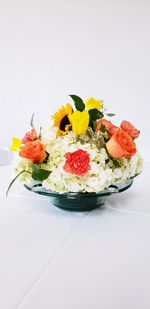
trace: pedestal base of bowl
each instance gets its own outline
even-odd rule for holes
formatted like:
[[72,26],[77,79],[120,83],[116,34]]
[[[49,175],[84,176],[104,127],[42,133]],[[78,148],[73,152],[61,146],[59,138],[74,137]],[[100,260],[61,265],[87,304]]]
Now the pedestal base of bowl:
[[26,189],[27,189],[35,193],[49,197],[50,200],[53,205],[60,208],[65,210],[81,212],[84,211],[90,211],[95,209],[103,205],[107,197],[113,194],[120,193],[126,190],[132,185],[134,179],[130,179],[126,181],[127,182],[112,185],[106,189],[97,193],[91,192],[75,192],[77,193],[73,192],[60,193],[48,190],[44,188],[43,188],[41,183],[33,183],[26,185],[24,185]]
[[66,196],[50,197],[50,202],[57,207],[65,210],[82,212],[83,211],[90,211],[95,209],[99,207],[105,203],[106,197],[97,197],[95,193],[95,196],[90,197],[76,196],[71,198]]

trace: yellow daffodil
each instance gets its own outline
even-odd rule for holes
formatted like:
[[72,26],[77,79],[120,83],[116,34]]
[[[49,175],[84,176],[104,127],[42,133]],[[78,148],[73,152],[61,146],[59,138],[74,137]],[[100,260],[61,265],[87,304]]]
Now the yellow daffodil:
[[85,103],[86,107],[86,110],[94,109],[98,109],[99,110],[103,107],[103,103],[99,100],[97,100],[93,98],[88,98]]
[[75,112],[68,116],[71,123],[73,132],[78,135],[83,134],[87,131],[89,123],[89,115],[88,111],[84,111],[80,112],[81,111],[75,111]]
[[10,147],[10,150],[14,151],[19,152],[21,147],[22,141],[19,139],[15,137],[12,138],[12,143]]
[[62,106],[57,112],[56,111],[52,117],[54,120],[54,126],[57,127],[58,127],[57,135],[63,135],[67,133],[70,129],[71,128],[71,124],[68,117],[69,114],[72,114],[73,110],[71,104],[67,103],[66,106]]

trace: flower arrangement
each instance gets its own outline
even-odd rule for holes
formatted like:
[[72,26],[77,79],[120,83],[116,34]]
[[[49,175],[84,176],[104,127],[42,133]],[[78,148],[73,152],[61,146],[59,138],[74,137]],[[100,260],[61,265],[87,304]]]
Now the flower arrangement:
[[92,98],[88,98],[85,102],[78,96],[74,95],[70,95],[74,105],[68,103],[56,111],[49,120],[46,126],[41,129],[39,134],[34,126],[33,115],[30,124],[32,129],[21,139],[14,137],[10,149],[16,152],[13,169],[14,169],[14,177],[8,189],[9,190],[14,181],[18,178],[23,184],[39,181],[44,189],[59,193],[72,192],[100,192],[112,185],[120,182],[124,182],[140,173],[142,169],[142,159],[137,151],[136,140],[139,136],[140,132],[129,122],[124,120],[119,126],[114,125],[111,121],[105,118],[115,116],[111,113],[107,113],[103,101]]

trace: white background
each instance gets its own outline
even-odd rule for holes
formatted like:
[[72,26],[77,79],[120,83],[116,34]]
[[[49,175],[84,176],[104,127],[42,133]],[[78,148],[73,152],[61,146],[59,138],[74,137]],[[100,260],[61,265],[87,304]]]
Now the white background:
[[[9,145],[12,136],[22,137],[28,126],[33,111],[38,123],[42,125],[54,110],[58,106],[67,102],[69,93],[77,94],[84,98],[92,96],[103,99],[109,111],[117,113],[116,124],[122,119],[127,119],[134,123],[141,131],[140,143],[141,147],[150,147],[149,129],[150,49],[150,0],[75,0],[50,1],[42,0],[0,0],[0,148]],[[121,309],[150,309],[149,289],[150,267],[149,262],[150,258],[149,241],[150,230],[149,189],[149,179],[150,169],[148,163],[141,176],[137,178],[132,189],[107,201],[104,207],[87,214],[75,214],[58,209],[49,204],[50,200],[33,196],[31,192],[27,192],[21,186],[21,194],[15,185],[16,194],[11,191],[8,200],[4,195],[9,182],[10,172],[9,167],[1,167],[0,176],[0,250],[0,309],[58,309],[67,308],[92,309],[108,309],[112,308]]]
[[109,111],[117,113],[116,124],[122,119],[127,119],[134,123],[142,132],[140,142],[145,147],[150,147],[149,130],[149,105],[150,73],[150,0],[108,0],[58,0],[53,1],[43,0],[0,0],[0,148],[9,144],[12,136],[22,137],[28,126],[32,114],[34,111],[38,123],[42,125],[56,107],[69,101],[68,94],[78,94],[84,99],[92,96],[103,99]]

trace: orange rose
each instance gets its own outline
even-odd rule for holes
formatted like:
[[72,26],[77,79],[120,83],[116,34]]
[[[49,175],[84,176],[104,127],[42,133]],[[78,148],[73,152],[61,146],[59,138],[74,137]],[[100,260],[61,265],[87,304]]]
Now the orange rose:
[[22,157],[28,159],[34,163],[39,163],[45,160],[46,156],[45,147],[40,140],[34,140],[36,141],[28,142],[23,146],[22,146],[20,151],[19,154]]
[[99,121],[98,119],[96,130],[96,132],[100,130],[101,130],[101,126],[105,126],[106,130],[110,131],[109,132],[107,137],[109,138],[110,137],[114,134],[117,128],[116,126],[111,123],[112,122],[105,119],[100,119]]
[[123,122],[122,120],[121,127],[121,128],[133,138],[138,138],[140,133],[130,122],[124,120]]
[[27,132],[22,140],[22,143],[25,144],[28,142],[35,140],[37,136],[35,128],[32,128],[31,131]]
[[136,146],[133,140],[126,132],[119,128],[116,131],[110,139],[106,144],[106,147],[108,152],[113,158],[117,158],[118,159],[124,157],[130,157],[136,154]]

